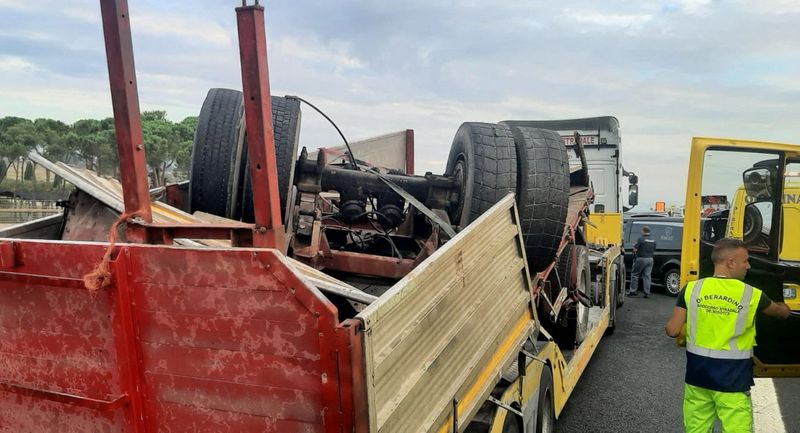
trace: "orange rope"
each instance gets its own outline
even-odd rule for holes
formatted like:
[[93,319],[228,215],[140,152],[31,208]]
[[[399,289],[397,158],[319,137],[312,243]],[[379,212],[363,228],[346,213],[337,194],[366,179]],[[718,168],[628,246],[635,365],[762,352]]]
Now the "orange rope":
[[111,282],[111,273],[109,270],[109,264],[114,247],[117,241],[118,233],[118,227],[137,212],[122,213],[118,219],[113,223],[109,231],[108,236],[109,245],[104,254],[101,262],[97,264],[93,271],[83,276],[84,283],[87,289],[91,291],[95,291],[107,287]]

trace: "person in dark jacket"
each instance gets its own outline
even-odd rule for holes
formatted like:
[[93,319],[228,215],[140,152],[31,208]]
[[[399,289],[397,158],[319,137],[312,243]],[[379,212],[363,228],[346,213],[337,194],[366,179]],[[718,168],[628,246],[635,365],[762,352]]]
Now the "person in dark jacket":
[[651,274],[653,266],[653,258],[656,247],[656,241],[650,237],[650,231],[649,227],[645,226],[641,228],[641,235],[634,246],[633,250],[635,258],[631,275],[630,289],[627,295],[637,297],[638,287],[638,280],[641,275],[643,282],[644,297],[648,298],[650,294],[651,282]]

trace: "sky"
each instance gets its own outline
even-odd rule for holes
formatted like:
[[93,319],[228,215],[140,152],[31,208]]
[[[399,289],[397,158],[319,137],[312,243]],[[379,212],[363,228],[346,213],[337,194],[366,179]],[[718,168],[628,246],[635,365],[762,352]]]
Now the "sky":
[[[507,119],[557,119],[611,115],[619,118],[622,135],[622,164],[639,175],[641,210],[658,200],[681,205],[684,195],[691,136],[716,136],[798,143],[800,106],[800,2],[790,0],[730,1],[693,0],[459,1],[270,0],[265,2],[271,93],[301,95],[331,116],[351,141],[409,128],[415,130],[417,172],[443,173],[453,135],[463,121],[495,122]],[[83,118],[111,116],[111,105],[98,1],[0,0],[0,116],[48,117],[70,122]],[[155,1],[129,0],[141,109],[164,109],[174,121],[198,113],[209,87],[242,88],[234,7],[242,3],[231,0]],[[339,144],[338,134],[315,113],[304,109],[300,145],[311,148]]]

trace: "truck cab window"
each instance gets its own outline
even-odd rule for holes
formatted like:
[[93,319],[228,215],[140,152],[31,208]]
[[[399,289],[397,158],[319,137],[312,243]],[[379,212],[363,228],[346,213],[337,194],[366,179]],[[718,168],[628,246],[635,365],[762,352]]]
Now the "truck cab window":
[[702,180],[702,209],[701,222],[703,243],[710,244],[723,237],[735,238],[743,240],[752,254],[770,254],[772,229],[778,162],[777,156],[770,153],[708,150],[705,155]]

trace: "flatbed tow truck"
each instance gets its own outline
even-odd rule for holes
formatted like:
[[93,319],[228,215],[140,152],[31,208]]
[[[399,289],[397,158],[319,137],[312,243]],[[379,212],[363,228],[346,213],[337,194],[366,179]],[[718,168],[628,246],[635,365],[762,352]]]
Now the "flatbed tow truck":
[[[270,98],[263,8],[257,4],[236,8],[244,89],[238,118],[214,115],[215,95],[195,143],[190,205],[193,211],[215,204],[221,209],[211,218],[152,201],[147,181],[127,1],[101,0],[101,6],[121,172],[121,196],[104,182],[50,163],[77,186],[62,215],[0,232],[0,431],[406,432],[550,432],[604,334],[612,333],[625,284],[619,245],[613,241],[618,219],[591,223],[603,239],[586,235],[593,192],[581,139],[574,148],[579,164],[570,169],[566,149],[558,133],[513,122],[463,124],[455,136],[446,174],[418,176],[370,167],[349,152],[341,164],[332,164],[321,151],[314,162],[305,151],[287,172],[278,136],[276,105],[296,98]],[[215,128],[226,120],[247,133],[214,147]],[[388,283],[371,295],[347,282],[366,275]],[[227,175],[206,180],[201,175],[205,163],[223,167]],[[112,242],[96,242],[107,231]]]

